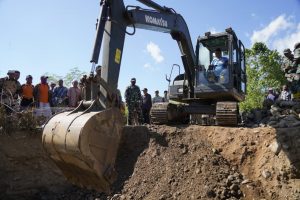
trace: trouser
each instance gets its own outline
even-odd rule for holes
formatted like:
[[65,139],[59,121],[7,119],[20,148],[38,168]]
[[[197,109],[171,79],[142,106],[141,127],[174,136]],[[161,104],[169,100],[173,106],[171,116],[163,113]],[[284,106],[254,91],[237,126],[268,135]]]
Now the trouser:
[[33,99],[30,99],[22,98],[20,105],[22,109],[23,109],[29,106],[33,103]]
[[127,124],[129,125],[133,125],[134,120],[135,116],[137,119],[135,120],[138,120],[138,123],[141,124],[143,123],[143,118],[141,108],[139,106],[133,107],[129,106],[128,109],[128,115]]
[[144,123],[150,124],[150,109],[142,109],[142,111]]
[[50,104],[48,103],[39,102],[39,108],[37,110],[39,111],[35,114],[37,114],[37,116],[43,116],[47,118],[48,119],[52,116],[51,107],[50,109]]

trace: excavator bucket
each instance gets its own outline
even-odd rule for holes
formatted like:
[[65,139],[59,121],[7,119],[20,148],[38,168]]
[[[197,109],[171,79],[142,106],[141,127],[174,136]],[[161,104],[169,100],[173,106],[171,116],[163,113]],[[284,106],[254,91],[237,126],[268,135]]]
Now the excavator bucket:
[[90,189],[94,189],[101,192],[109,192],[110,186],[116,178],[116,173],[114,169],[114,166],[123,126],[123,119],[119,109],[114,107],[99,111],[90,111],[64,112],[56,115],[48,121],[44,128],[42,138],[43,146],[46,151],[63,173],[68,180],[74,184],[82,187],[86,187]]

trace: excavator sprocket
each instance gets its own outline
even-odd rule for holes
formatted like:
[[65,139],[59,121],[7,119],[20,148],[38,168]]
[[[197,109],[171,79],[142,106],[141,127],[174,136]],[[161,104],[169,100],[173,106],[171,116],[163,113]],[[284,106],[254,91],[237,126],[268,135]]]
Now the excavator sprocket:
[[223,126],[237,126],[238,124],[238,106],[237,102],[217,102],[216,111],[216,116],[217,124]]
[[114,166],[123,126],[123,119],[119,109],[117,108],[110,108],[105,110],[94,112],[96,111],[86,112],[82,111],[74,112],[64,112],[56,115],[48,121],[44,128],[42,141],[44,148],[69,181],[76,185],[103,192],[109,192],[110,186],[116,178],[116,173],[114,169]]

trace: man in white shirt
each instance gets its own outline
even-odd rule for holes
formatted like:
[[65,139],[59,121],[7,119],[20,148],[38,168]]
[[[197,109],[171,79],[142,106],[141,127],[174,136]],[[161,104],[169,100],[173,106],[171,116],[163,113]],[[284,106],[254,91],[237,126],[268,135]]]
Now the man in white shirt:
[[155,96],[153,97],[152,101],[153,105],[155,103],[163,102],[163,99],[160,95],[159,97],[159,92],[157,89],[155,92]]

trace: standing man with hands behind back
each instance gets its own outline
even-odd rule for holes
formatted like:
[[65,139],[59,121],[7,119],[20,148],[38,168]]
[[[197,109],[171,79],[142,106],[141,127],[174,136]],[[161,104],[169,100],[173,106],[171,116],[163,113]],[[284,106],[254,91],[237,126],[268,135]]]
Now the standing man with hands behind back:
[[144,122],[144,123],[149,124],[150,124],[150,112],[152,105],[152,100],[151,96],[148,92],[148,89],[146,88],[144,88],[143,91],[144,94],[142,98],[143,98],[142,111]]
[[131,85],[126,88],[124,97],[125,95],[126,104],[128,108],[128,115],[127,124],[129,125],[133,125],[134,116],[136,116],[139,124],[143,124],[143,120],[141,108],[142,101],[141,92],[139,86],[136,85],[136,80],[137,79],[133,78],[131,80]]

